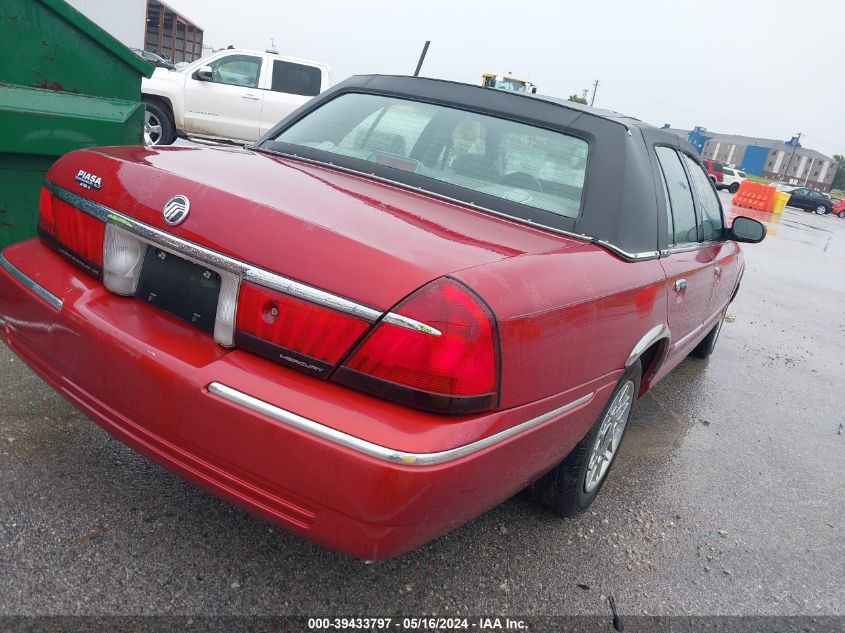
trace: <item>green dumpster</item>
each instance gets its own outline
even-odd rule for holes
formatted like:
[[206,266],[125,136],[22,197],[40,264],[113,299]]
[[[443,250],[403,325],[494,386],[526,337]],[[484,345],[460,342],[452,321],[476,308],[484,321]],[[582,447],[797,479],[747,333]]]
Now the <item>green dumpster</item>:
[[0,248],[34,235],[37,221],[39,190],[46,172],[57,158],[71,150],[93,146],[138,144],[142,142],[144,111],[140,93],[141,76],[151,76],[153,67],[63,0],[1,0],[0,5],[0,160]]

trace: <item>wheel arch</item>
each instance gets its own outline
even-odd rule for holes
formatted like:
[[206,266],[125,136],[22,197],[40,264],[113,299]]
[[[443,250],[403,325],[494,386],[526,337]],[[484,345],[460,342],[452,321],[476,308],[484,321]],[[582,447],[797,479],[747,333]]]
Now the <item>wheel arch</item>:
[[160,95],[146,93],[142,93],[142,101],[156,104],[164,108],[171,118],[175,129],[179,128],[175,117],[175,113],[172,102],[168,97]]
[[638,398],[651,389],[653,379],[667,357],[671,338],[670,330],[666,324],[658,324],[652,328],[641,337],[629,355],[625,363],[626,370],[639,360],[641,363],[642,373]]

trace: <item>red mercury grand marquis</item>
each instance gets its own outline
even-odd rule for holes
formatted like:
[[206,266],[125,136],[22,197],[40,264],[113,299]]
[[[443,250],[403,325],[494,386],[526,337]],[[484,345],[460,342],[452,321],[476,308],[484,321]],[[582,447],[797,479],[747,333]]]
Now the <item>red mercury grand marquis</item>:
[[367,76],[349,79],[298,109],[249,149],[114,147],[71,152],[50,169],[41,196],[37,238],[6,248],[0,258],[0,324],[7,345],[66,398],[115,437],[181,476],[240,506],[322,545],[367,560],[399,555],[462,524],[528,486],[533,498],[564,516],[585,509],[599,492],[620,446],[633,403],[689,354],[703,358],[713,351],[727,306],[737,292],[744,264],[737,242],[759,242],[766,233],[761,223],[740,216],[727,228],[718,197],[694,150],[678,137],[621,115],[543,97],[420,78]]

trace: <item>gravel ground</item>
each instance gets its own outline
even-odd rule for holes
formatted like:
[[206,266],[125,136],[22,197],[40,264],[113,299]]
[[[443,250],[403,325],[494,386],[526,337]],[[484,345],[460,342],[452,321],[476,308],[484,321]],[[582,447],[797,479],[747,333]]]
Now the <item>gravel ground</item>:
[[111,439],[42,382],[4,346],[0,350],[0,615],[49,614],[313,615],[436,614],[608,614],[606,596],[612,593],[622,614],[842,615],[845,580],[845,420],[838,398],[845,374],[845,221],[788,210],[770,226],[770,235],[762,245],[746,247],[748,267],[738,300],[732,305],[715,355],[708,361],[687,360],[638,404],[618,462],[596,504],[582,516],[562,521],[518,496],[450,534],[398,559],[370,565],[322,550],[194,488]]

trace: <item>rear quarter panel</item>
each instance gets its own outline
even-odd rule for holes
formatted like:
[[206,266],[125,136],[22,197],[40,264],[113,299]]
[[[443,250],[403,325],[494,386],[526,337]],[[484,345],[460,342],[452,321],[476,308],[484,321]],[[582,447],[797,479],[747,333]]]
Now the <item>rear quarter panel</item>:
[[592,244],[585,244],[537,255],[522,256],[463,271],[453,275],[474,289],[489,303],[497,318],[500,332],[502,377],[499,406],[506,408],[526,403],[597,381],[615,381],[624,369],[625,362],[636,344],[655,325],[665,323],[667,314],[665,276],[658,260],[627,262]]

